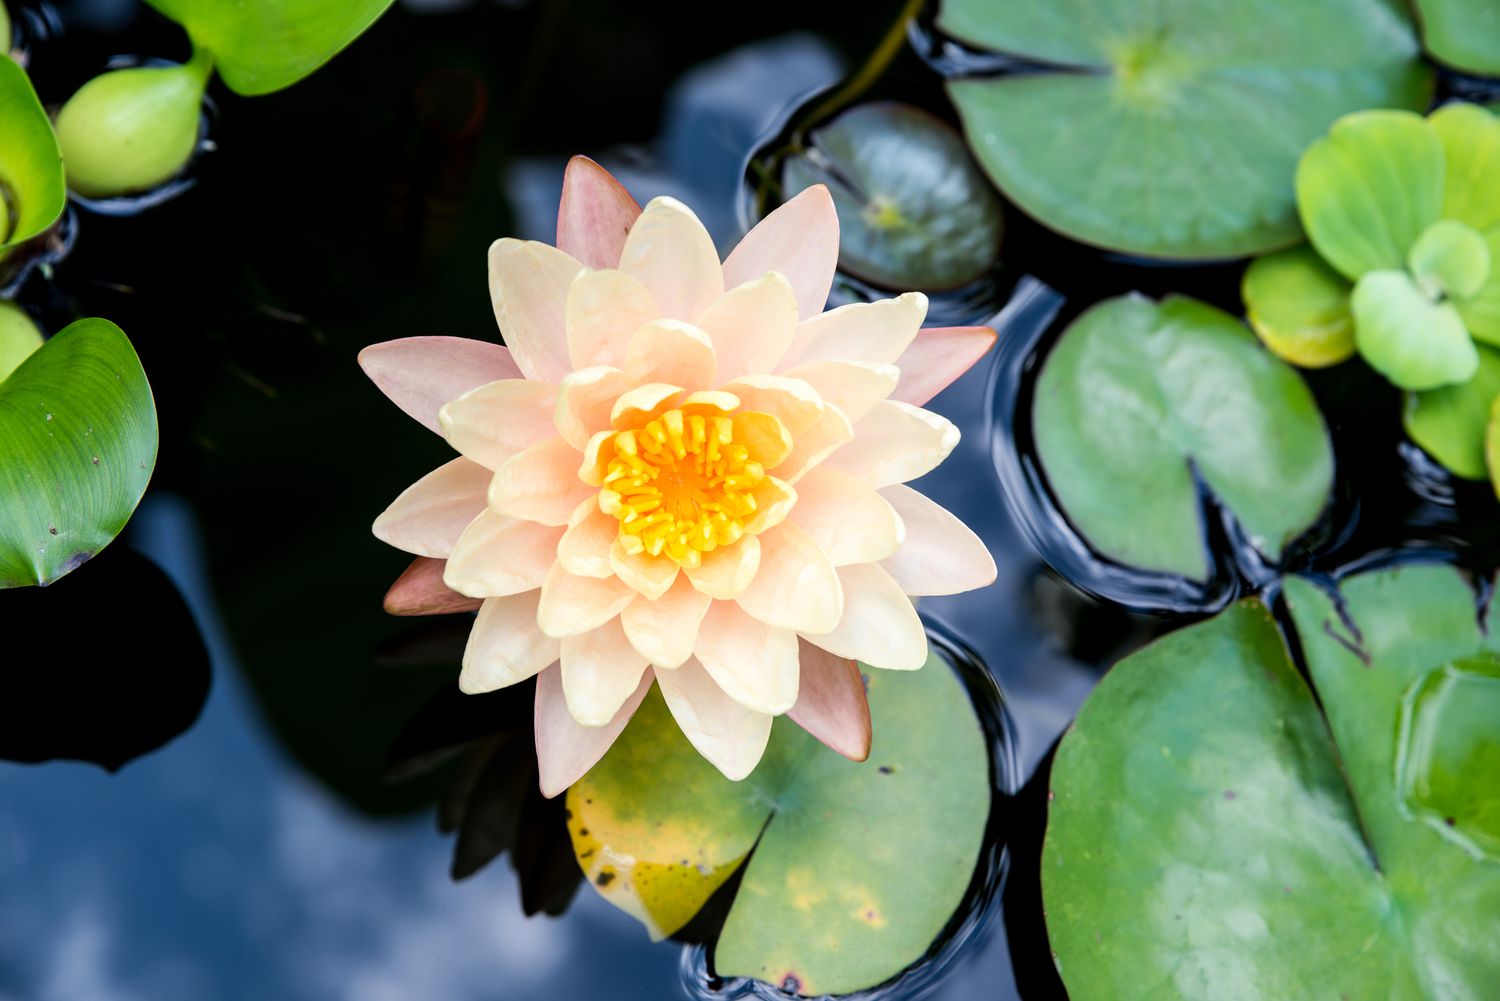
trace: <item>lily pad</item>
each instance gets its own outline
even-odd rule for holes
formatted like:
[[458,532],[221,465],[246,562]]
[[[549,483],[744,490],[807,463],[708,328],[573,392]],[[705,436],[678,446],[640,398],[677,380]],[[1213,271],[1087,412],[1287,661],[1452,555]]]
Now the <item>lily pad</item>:
[[146,0],[152,6],[187,29],[195,45],[212,53],[216,68],[228,87],[240,94],[253,97],[286,88],[317,70],[368,28],[394,0],[257,0],[253,4],[237,0]]
[[1064,982],[1074,1001],[1120,997],[1120,984],[1141,985],[1131,996],[1226,1000],[1302,997],[1458,1000],[1491,998],[1500,972],[1500,868],[1480,837],[1493,831],[1500,788],[1496,766],[1494,656],[1476,621],[1475,595],[1453,568],[1426,566],[1363,574],[1342,586],[1343,618],[1332,596],[1305,580],[1290,580],[1285,591],[1318,699],[1299,675],[1269,611],[1257,600],[1242,601],[1215,618],[1170,635],[1117,665],[1093,693],[1057,752],[1042,869],[1048,932]]
[[1286,545],[1312,525],[1324,507],[1332,487],[1333,457],[1327,430],[1309,390],[1296,371],[1265,351],[1238,319],[1190,298],[1170,297],[1157,303],[1137,294],[1103,301],[1083,314],[1064,332],[1047,357],[1036,384],[1033,430],[1040,461],[1052,490],[1068,519],[1098,553],[1125,565],[1202,580],[1208,575],[1200,497],[1194,472],[1241,523],[1253,544],[1269,557],[1278,560]]
[[766,756],[750,778],[731,783],[692,750],[654,689],[614,748],[568,795],[570,829],[579,864],[602,895],[644,922],[655,938],[682,927],[737,869],[746,867],[712,957],[718,975],[754,977],[803,995],[848,993],[884,982],[924,955],[957,909],[972,878],[990,809],[989,757],[972,702],[953,671],[935,653],[919,672],[868,672],[868,690],[876,738],[868,761],[854,763],[829,750],[783,717],[776,720]]
[[50,227],[62,212],[66,202],[66,187],[61,156],[51,124],[34,91],[25,70],[0,51],[0,150],[4,151],[0,159],[0,256],[5,248],[32,238]]
[[158,434],[155,408],[148,380],[125,333],[107,320],[92,318],[73,323],[32,354],[0,384],[0,492],[0,588],[52,583],[103,549],[124,527],[144,492],[156,461]]
[[1034,71],[950,82],[949,89],[979,160],[1002,191],[1044,224],[1075,239],[1135,254],[1172,258],[1229,258],[1290,245],[1301,235],[1290,182],[1301,151],[1343,114],[1370,107],[1425,108],[1431,93],[1431,73],[1420,63],[1417,41],[1405,5],[1394,0],[1319,0],[1315,2],[1191,0],[1150,5],[1128,0],[1059,0],[1047,3],[997,3],[990,0],[944,0],[938,19],[939,28],[964,42],[1040,64]]
[[1346,359],[1355,352],[1353,321],[1350,311],[1351,284],[1327,265],[1310,247],[1304,245],[1256,258],[1247,268],[1241,287],[1250,326],[1273,353],[1289,362],[1307,368],[1330,366]]
[[979,278],[996,260],[1003,230],[1000,201],[971,157],[960,135],[943,121],[918,108],[897,103],[873,103],[850,109],[811,135],[808,148],[787,158],[783,186],[788,197],[816,183],[826,184],[832,194],[840,223],[840,269],[860,278],[888,288],[936,290],[953,288]]
[[1490,76],[1500,75],[1500,11],[1491,0],[1416,0],[1416,7],[1422,27],[1423,40],[1428,51],[1438,61],[1461,71]]
[[1406,398],[1404,422],[1407,435],[1447,469],[1459,476],[1471,479],[1484,479],[1486,475],[1486,436],[1493,403],[1500,395],[1500,351],[1480,344],[1478,348],[1479,363],[1474,376],[1466,382],[1424,392],[1409,393]]

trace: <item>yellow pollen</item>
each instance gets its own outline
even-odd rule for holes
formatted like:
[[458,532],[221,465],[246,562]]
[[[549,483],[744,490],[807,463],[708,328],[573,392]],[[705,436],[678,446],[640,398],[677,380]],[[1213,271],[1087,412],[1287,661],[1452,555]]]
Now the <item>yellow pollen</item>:
[[745,443],[736,439],[736,419],[731,415],[691,413],[676,409],[665,412],[638,429],[621,431],[613,437],[614,458],[607,466],[599,499],[601,511],[620,520],[620,539],[627,552],[667,556],[683,567],[699,567],[703,553],[736,542],[745,535],[745,525],[758,511],[754,490],[767,479],[762,463],[753,460]]

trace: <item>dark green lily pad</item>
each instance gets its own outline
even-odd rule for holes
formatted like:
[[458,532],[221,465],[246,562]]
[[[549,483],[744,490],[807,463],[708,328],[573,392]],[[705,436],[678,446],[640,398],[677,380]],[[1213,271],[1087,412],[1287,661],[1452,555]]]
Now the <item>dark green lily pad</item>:
[[1426,49],[1438,61],[1461,71],[1490,76],[1500,75],[1500,11],[1491,0],[1416,0],[1415,4]]
[[1422,64],[1409,15],[1397,0],[1319,0],[1315,2],[1191,0],[1149,5],[1131,0],[1059,0],[1043,3],[944,0],[937,25],[963,42],[1044,64],[1038,71],[950,82],[949,89],[979,160],[1002,191],[1044,224],[1078,240],[1140,255],[1187,259],[1237,257],[1289,245],[1301,235],[1291,187],[1300,152],[1344,113],[1370,107],[1425,108],[1431,93],[1431,74]]
[[107,320],[92,318],[74,322],[32,354],[0,384],[0,506],[0,588],[51,583],[76,568],[106,546],[122,530],[144,492],[156,461],[158,434],[155,408],[148,380],[125,333]]
[[36,236],[52,225],[61,213],[66,203],[66,187],[61,156],[51,124],[34,91],[25,71],[5,54],[0,46],[0,150],[4,151],[0,159],[0,257],[5,248]]
[[1038,455],[1053,493],[1075,528],[1099,554],[1129,566],[1203,580],[1208,573],[1199,495],[1192,470],[1237,518],[1255,546],[1275,560],[1287,544],[1313,524],[1325,506],[1332,485],[1333,461],[1327,430],[1310,392],[1296,371],[1264,350],[1240,321],[1212,307],[1181,296],[1156,302],[1134,295],[1108,300],[1083,313],[1062,335],[1046,359],[1036,385],[1033,426]]
[[1427,391],[1407,394],[1404,415],[1405,428],[1410,437],[1447,469],[1459,476],[1471,479],[1484,479],[1487,474],[1485,447],[1487,429],[1493,403],[1500,394],[1500,350],[1478,344],[1479,363],[1475,375],[1467,382]]

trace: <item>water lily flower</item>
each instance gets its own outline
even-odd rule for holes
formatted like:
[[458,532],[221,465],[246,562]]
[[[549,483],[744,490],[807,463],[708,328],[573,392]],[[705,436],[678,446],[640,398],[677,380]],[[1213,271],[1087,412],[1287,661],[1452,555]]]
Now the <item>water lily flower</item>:
[[965,371],[994,343],[989,327],[920,330],[927,300],[919,293],[823,311],[836,267],[839,224],[827,189],[811,187],[768,215],[722,263],[707,230],[684,204],[663,196],[641,208],[615,179],[590,160],[575,157],[566,170],[555,245],[501,238],[489,250],[489,287],[504,345],[455,337],[413,337],[370,346],[359,357],[364,370],[396,404],[443,437],[461,454],[406,489],[374,523],[377,537],[419,557],[387,593],[386,608],[399,615],[478,609],[458,682],[466,693],[488,692],[536,676],[535,727],[542,790],[554,796],[582,776],[607,750],[654,683],[692,745],[732,780],[747,776],[764,753],[773,717],[785,713],[835,750],[859,761],[868,754],[871,722],[856,661],[878,668],[912,670],[925,663],[928,643],[910,596],[954,593],[990,584],[996,568],[984,545],[956,517],[904,484],[938,466],[959,440],[955,426],[920,406]]

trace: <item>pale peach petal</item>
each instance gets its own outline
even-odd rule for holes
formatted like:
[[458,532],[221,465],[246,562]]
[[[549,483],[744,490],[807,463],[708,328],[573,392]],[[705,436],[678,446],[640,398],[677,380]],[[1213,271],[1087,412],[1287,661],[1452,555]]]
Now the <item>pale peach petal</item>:
[[566,571],[576,576],[603,578],[614,575],[610,559],[610,550],[619,533],[619,521],[614,517],[603,513],[599,508],[597,498],[591,497],[578,506],[569,518],[569,527],[562,537],[557,548],[557,560]]
[[717,364],[714,347],[705,331],[692,324],[677,320],[662,319],[644,325],[631,336],[627,353],[626,369],[637,383],[665,383],[692,389],[710,386],[716,380]]
[[752,459],[762,464],[764,469],[773,470],[792,453],[793,441],[790,433],[782,422],[774,415],[751,411],[738,413],[735,417],[735,428],[736,440],[746,445]]
[[618,578],[650,600],[655,600],[661,597],[670,589],[677,578],[679,570],[678,564],[666,556],[652,556],[645,552],[631,553],[627,551],[621,538],[617,536],[610,549],[609,555],[611,567]]
[[563,689],[560,666],[555,665],[538,674],[534,714],[534,725],[540,790],[548,799],[557,796],[582,777],[601,759],[625,727],[650,689],[652,677],[649,673],[643,674],[637,689],[623,704],[608,725],[601,727],[585,727],[578,724],[568,709]]
[[660,311],[644,286],[632,277],[616,270],[584,271],[569,286],[565,308],[566,333],[570,359],[574,368],[580,369],[597,365],[624,366],[629,338],[639,327],[660,317]]
[[854,427],[854,440],[839,449],[825,460],[827,466],[848,472],[877,487],[908,481],[926,474],[942,462],[958,443],[960,435],[957,427],[941,415],[907,404],[887,400],[879,404]]
[[594,494],[594,489],[578,478],[581,454],[562,439],[551,439],[539,443],[514,456],[497,470],[491,483],[488,498],[490,507],[500,514],[553,526],[566,525],[572,512],[581,502]]
[[769,373],[781,359],[791,344],[798,321],[798,306],[795,293],[785,277],[778,270],[770,272],[732,288],[712,303],[698,319],[698,325],[708,334],[718,358],[720,377],[727,379],[750,373]]
[[497,469],[516,454],[541,441],[556,435],[553,417],[555,390],[553,386],[522,379],[511,379],[483,385],[444,405],[439,412],[440,431],[456,450],[492,470]]
[[401,409],[434,432],[441,433],[437,412],[443,405],[486,383],[523,377],[521,371],[512,358],[509,349],[494,343],[467,338],[444,336],[419,336],[398,339],[368,346],[358,356],[359,364],[376,386]]
[[856,660],[835,656],[803,639],[799,641],[801,663],[798,701],[786,714],[802,728],[836,752],[856,762],[868,759],[872,736],[871,718],[863,679]]
[[534,676],[559,658],[560,642],[541,633],[536,624],[536,611],[540,592],[534,589],[523,593],[486,599],[470,631],[458,684],[461,691],[468,694],[480,694],[515,684]]
[[798,500],[797,490],[789,484],[775,476],[769,476],[752,492],[757,504],[756,513],[745,525],[746,532],[757,535],[783,522]]
[[619,269],[641,281],[651,294],[663,317],[693,322],[724,291],[723,274],[712,239],[702,224],[689,208],[675,199],[663,196],[651,200],[633,224],[622,251]]
[[761,544],[760,567],[753,580],[737,600],[745,611],[768,625],[808,634],[824,633],[836,627],[843,613],[843,596],[837,572],[823,552],[805,531],[788,521],[758,536]]
[[602,486],[609,464],[615,457],[614,439],[615,431],[611,429],[598,432],[591,437],[583,452],[583,459],[578,472],[579,479],[595,488]]
[[726,285],[733,287],[775,269],[786,276],[795,292],[800,315],[804,320],[817,315],[824,309],[836,270],[839,246],[839,225],[832,199],[826,187],[820,184],[809,187],[773,211],[747,234],[724,262],[723,271]]
[[737,782],[751,773],[762,757],[769,738],[773,716],[746,708],[728,697],[696,659],[690,659],[680,667],[670,670],[656,670],[655,676],[665,701],[675,720],[694,747],[729,779]]
[[862,361],[879,364],[896,362],[912,343],[926,314],[927,298],[922,293],[910,292],[891,299],[848,304],[802,322],[797,328],[792,345],[781,363],[780,371],[818,360]]
[[598,366],[573,372],[564,378],[558,388],[554,416],[556,431],[574,448],[581,452],[585,450],[594,434],[610,427],[611,410],[621,395],[637,383],[635,379],[618,369],[606,366]]
[[484,497],[492,474],[482,466],[466,458],[457,458],[432,471],[401,493],[373,523],[373,533],[379,539],[394,547],[419,556],[446,558],[465,529],[485,509]]
[[903,525],[892,505],[872,487],[849,474],[824,467],[812,469],[797,484],[798,498],[787,519],[806,531],[835,567],[882,560],[898,551],[904,537]]
[[733,602],[715,601],[703,620],[693,652],[699,662],[724,692],[746,708],[774,715],[786,712],[797,701],[799,669],[798,640],[794,632],[769,626],[747,614]]
[[988,352],[996,341],[997,333],[992,327],[970,327],[929,328],[920,330],[911,344],[896,362],[901,374],[900,381],[891,395],[892,399],[918,406],[922,406],[966,372]]
[[791,434],[795,443],[799,435],[814,424],[826,408],[812,385],[802,381],[777,375],[754,374],[741,377],[723,385],[722,390],[736,396],[745,410],[769,413],[781,420]]
[[812,385],[824,402],[836,406],[851,422],[859,420],[879,402],[887,398],[898,384],[902,372],[894,365],[844,361],[822,360],[800,365],[783,373],[786,377],[799,379]]
[[586,633],[564,638],[561,642],[561,659],[562,683],[569,710],[581,725],[591,727],[606,726],[638,687],[648,662],[629,643],[617,617],[603,625]]
[[612,408],[610,417],[612,426],[618,429],[638,428],[654,417],[675,405],[682,397],[682,387],[663,383],[649,383],[628,391],[620,396]]
[[655,666],[668,669],[678,667],[691,656],[701,622],[713,599],[695,588],[686,575],[680,575],[670,589],[661,597],[654,601],[639,595],[626,608],[620,618],[625,633],[636,650]]
[[458,540],[448,560],[444,575],[444,583],[457,592],[473,597],[487,598],[514,594],[540,587],[555,559],[563,530],[503,516],[487,508],[471,523]]
[[556,239],[557,246],[588,267],[596,269],[612,268],[617,265],[630,227],[640,213],[638,203],[618,181],[596,162],[584,156],[573,156],[565,169],[558,215]]
[[898,513],[906,528],[904,543],[895,553],[880,564],[908,595],[940,595],[953,594],[987,586],[995,581],[997,572],[993,558],[984,543],[959,518],[917,491],[904,485],[891,485],[879,491]]
[[679,407],[687,414],[699,413],[710,416],[731,413],[740,406],[740,399],[733,394],[722,390],[700,390],[686,394]]
[[571,370],[566,334],[565,315],[568,288],[584,266],[564,251],[543,243],[504,238],[491,245],[488,256],[490,291],[497,323],[517,365],[528,379],[556,383]]
[[825,406],[811,425],[803,428],[794,435],[795,444],[793,451],[777,470],[778,475],[793,483],[798,483],[806,473],[854,439],[855,431],[848,418],[837,407]]
[[635,597],[637,592],[616,578],[593,578],[576,576],[568,573],[559,565],[553,565],[543,584],[537,620],[540,627],[547,635],[560,638],[580,634],[599,627],[621,613]]
[[480,607],[480,600],[467,597],[447,587],[443,582],[445,560],[418,556],[409,567],[395,581],[384,598],[383,607],[388,614],[400,616],[419,616],[474,611]]
[[859,564],[842,567],[837,571],[844,595],[844,613],[836,629],[805,638],[813,644],[837,656],[855,659],[874,667],[898,670],[914,670],[923,666],[927,657],[927,642],[924,628],[913,604],[890,575],[876,564]]
[[719,547],[703,554],[700,567],[683,569],[696,589],[714,598],[725,599],[735,598],[745,591],[757,574],[761,557],[761,543],[756,535],[747,535],[731,545]]

